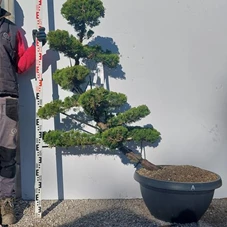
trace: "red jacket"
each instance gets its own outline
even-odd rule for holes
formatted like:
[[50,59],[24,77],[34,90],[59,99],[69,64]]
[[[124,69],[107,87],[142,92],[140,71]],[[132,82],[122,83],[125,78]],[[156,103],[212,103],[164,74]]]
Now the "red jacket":
[[17,33],[17,73],[20,74],[24,73],[26,71],[32,66],[35,61],[36,57],[35,50],[35,46],[33,45],[30,47],[26,49],[25,44],[24,42],[21,34],[19,30]]

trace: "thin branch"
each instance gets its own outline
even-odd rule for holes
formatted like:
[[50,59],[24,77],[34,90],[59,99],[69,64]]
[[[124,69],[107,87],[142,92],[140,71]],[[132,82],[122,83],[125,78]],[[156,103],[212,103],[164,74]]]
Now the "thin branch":
[[97,130],[99,130],[99,128],[92,125],[86,122],[75,117],[73,117],[63,112],[60,113],[68,117],[81,123],[91,127]]
[[69,56],[70,66],[71,68],[72,66],[72,62],[70,57]]

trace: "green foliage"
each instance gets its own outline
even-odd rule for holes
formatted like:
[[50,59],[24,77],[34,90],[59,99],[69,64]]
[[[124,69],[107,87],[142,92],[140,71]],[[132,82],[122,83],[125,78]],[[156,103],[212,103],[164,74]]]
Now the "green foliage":
[[146,128],[137,126],[135,127],[128,127],[128,138],[129,138],[134,141],[139,142],[143,141],[153,143],[157,141],[160,137],[160,132],[159,132],[155,129],[153,127],[149,128]]
[[125,124],[129,124],[137,121],[145,117],[151,113],[146,105],[140,105],[142,106],[135,107],[128,110],[122,113],[121,113],[114,117],[109,119],[108,121],[108,125],[111,127],[119,126]]
[[124,142],[128,140],[132,140],[138,142],[142,141],[147,142],[153,143],[157,141],[160,137],[160,133],[156,129],[152,128],[146,128],[135,126],[137,127],[129,127],[129,128],[121,126],[116,126],[118,127],[111,128],[101,133],[91,134],[81,132],[77,130],[64,131],[62,130],[54,130],[44,133],[44,142],[51,147],[66,147],[64,148],[79,146],[94,145],[99,146],[103,146],[107,147],[111,149],[115,149],[121,146]]
[[122,126],[118,126],[118,127],[111,128],[107,130],[102,133],[102,143],[103,145],[112,149],[114,149],[118,147],[123,144],[123,142],[127,139],[127,135],[128,131],[127,128],[126,128]]
[[115,54],[109,53],[105,52],[107,53],[100,53],[96,55],[93,59],[93,60],[97,62],[101,62],[105,65],[110,68],[116,68],[119,63],[119,56]]
[[61,30],[57,30],[55,31],[50,31],[47,36],[48,43],[51,49],[55,49],[54,50],[64,54],[64,56],[77,60],[75,59],[80,58],[91,59],[97,62],[101,62],[105,65],[110,68],[116,68],[119,62],[119,56],[116,54],[111,53],[109,50],[103,51],[101,47],[97,45],[95,46],[82,45],[78,39],[72,35],[69,35],[68,31]]
[[63,5],[61,11],[63,17],[67,20],[70,25],[74,26],[77,33],[78,39],[72,35],[70,35],[68,31],[62,30],[50,31],[47,36],[47,38],[50,48],[60,52],[66,56],[75,60],[78,66],[80,58],[91,59],[97,62],[102,62],[106,66],[110,68],[116,68],[119,62],[119,56],[110,52],[109,50],[103,51],[100,45],[95,45],[97,46],[82,45],[82,43],[85,38],[90,39],[95,32],[87,27],[91,28],[100,24],[100,18],[104,17],[105,11],[103,4],[101,0],[67,0]]
[[103,51],[101,47],[99,45],[91,46],[87,46],[89,45],[85,46],[84,47],[84,56],[86,56],[86,58],[94,60],[96,62],[101,62],[105,65],[110,68],[116,68],[119,63],[119,56],[116,54],[111,53],[109,50]]
[[53,131],[46,132],[44,135],[44,142],[48,144],[51,147],[63,147],[65,148],[78,146],[89,145],[98,145],[100,144],[100,140],[97,135],[87,134],[89,133],[84,133],[74,130],[67,131],[55,130],[51,130]]
[[90,116],[97,118],[98,116],[102,116],[112,110],[112,111],[116,108],[121,106],[126,103],[127,99],[127,97],[123,94],[110,91],[107,90],[101,87],[97,88],[95,88],[87,91],[81,95],[78,101],[78,103],[82,106],[85,113]]
[[38,110],[37,114],[40,118],[44,119],[48,119],[55,116],[60,113],[66,112],[67,111],[71,108],[73,107],[77,107],[78,105],[78,101],[79,95],[72,95],[74,96],[64,98],[64,101],[60,100],[55,100],[51,102],[46,104]]
[[69,35],[68,31],[62,30],[57,29],[56,31],[50,31],[47,35],[48,45],[49,43],[50,48],[61,53],[70,58],[75,59],[79,56],[84,56],[84,49],[83,45],[79,42],[79,40],[72,35]]
[[91,28],[97,26],[100,22],[100,18],[104,17],[105,13],[105,10],[103,4],[101,0],[67,0],[63,5],[62,10],[61,8],[61,13],[66,20],[67,20],[69,24],[73,26],[76,31],[78,32],[78,35],[81,39],[81,37],[85,36],[86,32],[88,37],[92,34],[89,30],[87,33],[87,25]]
[[63,68],[63,69],[58,70],[57,69],[53,75],[53,78],[57,84],[59,84],[63,89],[71,91],[75,86],[76,85],[78,85],[84,82],[85,78],[89,75],[90,71],[87,67],[79,65],[75,65],[77,66]]

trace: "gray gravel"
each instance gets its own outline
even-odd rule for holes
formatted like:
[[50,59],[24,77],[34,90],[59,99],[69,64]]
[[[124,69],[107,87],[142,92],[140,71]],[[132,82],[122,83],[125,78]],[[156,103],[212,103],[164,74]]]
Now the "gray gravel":
[[22,227],[27,227],[31,226],[42,227],[52,226],[57,227],[67,227],[71,226],[80,227],[117,227],[115,226],[124,227],[165,227],[169,226],[180,227],[227,227],[227,198],[223,199],[214,199],[209,208],[199,223],[186,224],[182,225],[170,225],[169,223],[163,222],[152,217],[141,199],[117,200],[75,200],[53,201],[42,201],[43,211],[43,219],[35,218],[34,211],[34,202],[24,201],[18,200],[16,206],[18,222],[13,227],[19,226]]

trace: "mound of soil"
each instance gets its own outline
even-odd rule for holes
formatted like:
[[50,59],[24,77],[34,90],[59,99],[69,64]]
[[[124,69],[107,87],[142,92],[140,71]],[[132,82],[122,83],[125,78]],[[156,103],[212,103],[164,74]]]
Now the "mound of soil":
[[169,166],[164,166],[160,169],[151,171],[146,169],[142,168],[137,171],[140,175],[153,179],[160,180],[178,182],[188,182],[192,183],[192,182],[196,183],[201,182],[209,182],[217,180],[220,177],[214,173],[211,172],[200,168],[188,165],[171,165]]

